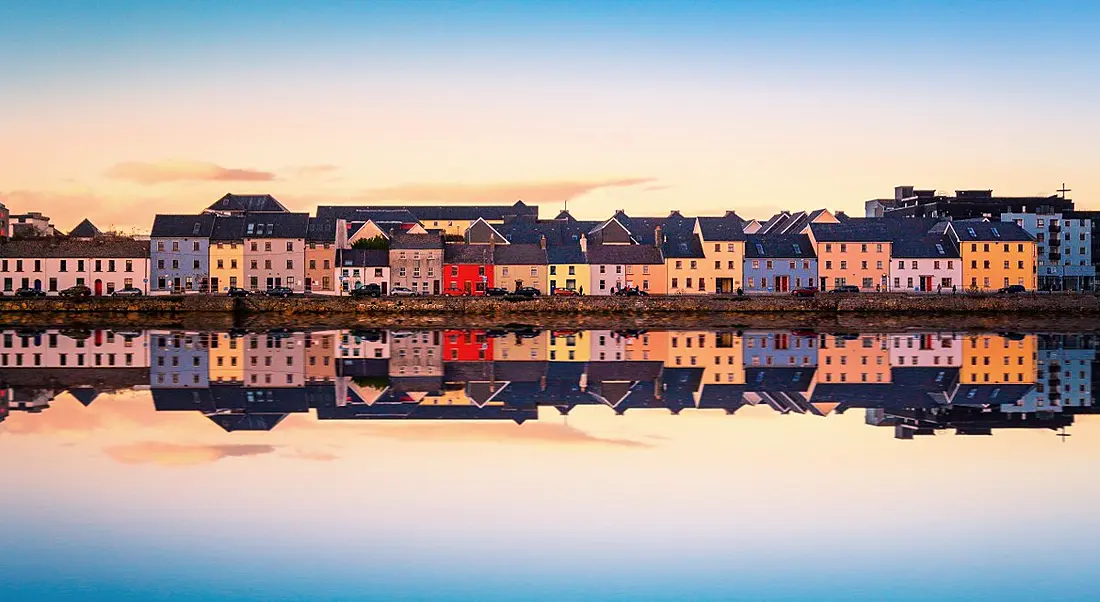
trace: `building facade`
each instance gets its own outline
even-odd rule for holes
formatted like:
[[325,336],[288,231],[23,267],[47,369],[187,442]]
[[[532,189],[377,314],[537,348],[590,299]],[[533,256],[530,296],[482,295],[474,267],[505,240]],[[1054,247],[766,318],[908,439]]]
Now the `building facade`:
[[104,235],[93,239],[79,239],[64,237],[12,240],[0,247],[0,280],[4,294],[11,294],[19,288],[31,288],[53,294],[74,286],[81,285],[89,287],[94,295],[108,295],[119,289],[131,287],[148,294],[147,275],[150,269],[148,243],[129,238]]
[[197,293],[209,291],[209,244],[215,219],[213,214],[196,215],[156,215],[150,237],[150,259],[149,284],[150,294]]
[[466,243],[448,243],[444,247],[443,286],[444,294],[455,296],[483,296],[487,288],[494,287],[493,250],[492,245],[473,245]]
[[309,215],[302,213],[255,213],[245,215],[245,229],[244,233],[245,247],[245,275],[247,289],[255,291],[285,286],[295,292],[303,292],[305,287],[305,239],[307,234]]
[[947,231],[960,249],[963,284],[968,290],[989,291],[1012,285],[1021,285],[1029,291],[1035,291],[1037,283],[1037,264],[1035,239],[1014,223],[963,220],[950,222]]
[[376,284],[380,287],[382,296],[389,294],[390,272],[388,251],[377,249],[341,249],[336,252],[336,260],[337,266],[334,273],[330,274],[328,278],[338,283],[340,293],[344,294],[352,290],[371,284]]
[[846,285],[858,286],[862,292],[884,291],[888,289],[889,266],[891,255],[891,237],[881,220],[852,220],[840,223],[816,223],[808,225],[804,231],[811,239],[817,258],[819,288],[823,291]]
[[1037,288],[1043,290],[1089,291],[1093,289],[1095,274],[1091,220],[1076,216],[1066,216],[1060,213],[1001,213],[1001,221],[1015,224],[1034,237],[1036,242]]
[[532,287],[537,289],[543,294],[549,294],[548,281],[548,262],[545,244],[534,244],[515,243],[506,245],[494,245],[493,250],[493,259],[494,283],[496,287],[512,291],[520,287]]
[[391,290],[395,287],[404,287],[422,294],[442,294],[443,248],[442,237],[438,234],[428,233],[426,234],[395,234],[390,240],[389,257]]
[[746,237],[744,256],[744,292],[748,294],[775,293],[782,294],[804,287],[817,288],[817,259],[808,236],[797,234],[772,236],[768,235],[750,235]]
[[225,293],[230,288],[243,287],[245,282],[244,257],[245,242],[244,238],[245,218],[241,216],[223,217],[219,216],[215,219],[209,243],[210,293]]

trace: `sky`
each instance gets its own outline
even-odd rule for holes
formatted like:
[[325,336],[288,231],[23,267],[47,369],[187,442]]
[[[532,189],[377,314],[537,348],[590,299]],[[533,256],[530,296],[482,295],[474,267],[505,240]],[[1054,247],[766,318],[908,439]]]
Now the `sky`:
[[866,199],[891,196],[897,184],[940,189],[989,188],[1006,195],[1052,194],[1065,182],[1079,208],[1100,209],[1100,115],[1095,109],[1100,98],[1100,4],[1084,1],[831,1],[746,0],[725,2],[454,2],[170,1],[0,1],[0,200],[14,212],[43,211],[66,231],[87,216],[101,228],[148,231],[154,213],[195,213],[227,192],[273,194],[295,211],[333,203],[537,203],[547,218],[566,204],[577,217],[596,219],[620,208],[633,215],[716,214],[732,208],[744,217],[766,217],[778,210],[826,207],[861,216]]

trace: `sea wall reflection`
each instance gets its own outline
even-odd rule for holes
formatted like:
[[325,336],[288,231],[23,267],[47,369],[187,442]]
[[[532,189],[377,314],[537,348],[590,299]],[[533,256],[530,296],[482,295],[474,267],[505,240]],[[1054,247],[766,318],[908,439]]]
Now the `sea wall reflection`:
[[11,412],[44,412],[57,394],[67,391],[87,407],[103,392],[149,388],[157,411],[201,413],[226,432],[273,430],[287,415],[313,412],[317,420],[500,420],[520,423],[537,420],[541,409],[566,415],[577,406],[606,406],[609,412],[715,410],[735,414],[741,407],[766,405],[778,413],[826,416],[864,410],[868,425],[890,428],[902,440],[947,429],[963,435],[987,435],[1001,428],[1065,429],[1079,413],[1095,413],[1098,338],[1092,334],[932,332],[875,333],[766,330],[700,330],[646,331],[509,329],[397,331],[377,330],[249,331],[209,332],[162,330],[141,331],[121,329],[27,329],[3,331],[0,352],[0,422]]

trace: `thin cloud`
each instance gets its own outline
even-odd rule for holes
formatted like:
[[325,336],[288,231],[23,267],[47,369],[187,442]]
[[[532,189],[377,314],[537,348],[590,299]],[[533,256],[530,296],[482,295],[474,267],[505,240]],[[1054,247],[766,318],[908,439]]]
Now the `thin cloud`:
[[189,161],[164,161],[162,162],[126,162],[117,164],[109,168],[104,174],[109,178],[149,185],[162,183],[195,181],[220,182],[249,181],[271,181],[276,179],[275,173],[245,168],[226,168],[213,163]]
[[105,453],[114,460],[123,464],[152,464],[164,466],[183,466],[213,463],[226,458],[254,456],[272,453],[276,450],[276,446],[248,444],[176,444],[157,442],[141,442],[132,444],[104,448]]
[[657,179],[646,177],[626,178],[585,181],[564,180],[558,181],[469,184],[451,183],[418,183],[368,189],[357,196],[356,201],[369,203],[391,201],[471,204],[476,203],[509,203],[519,200],[529,203],[548,203],[572,199],[602,189],[642,186],[655,183]]

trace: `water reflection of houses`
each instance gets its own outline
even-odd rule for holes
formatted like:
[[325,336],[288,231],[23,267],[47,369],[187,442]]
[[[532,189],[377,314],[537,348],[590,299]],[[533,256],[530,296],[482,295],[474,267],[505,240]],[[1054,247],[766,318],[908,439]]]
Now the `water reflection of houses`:
[[868,424],[894,426],[896,436],[908,438],[949,428],[964,434],[989,433],[1002,428],[1058,428],[1072,422],[1074,414],[1092,412],[1097,339],[1084,335],[1044,335],[924,333],[881,334],[711,330],[647,331],[550,331],[534,328],[509,329],[416,331],[344,330],[235,332],[153,331],[148,334],[114,332],[8,331],[0,343],[0,353],[7,353],[7,365],[0,365],[4,411],[42,411],[58,392],[68,390],[83,403],[90,403],[101,390],[149,383],[157,410],[199,412],[227,431],[271,429],[291,414],[315,413],[320,420],[501,420],[521,423],[538,418],[540,406],[568,414],[581,405],[607,409],[619,415],[649,410],[675,414],[693,410],[716,410],[732,415],[744,406],[766,406],[783,415],[825,416],[866,409]]
[[141,332],[107,329],[74,329],[30,329],[8,330],[0,334],[0,396],[5,402],[5,411],[39,412],[45,410],[57,395],[66,391],[87,407],[102,393],[119,391],[147,385],[149,381],[148,337]]

